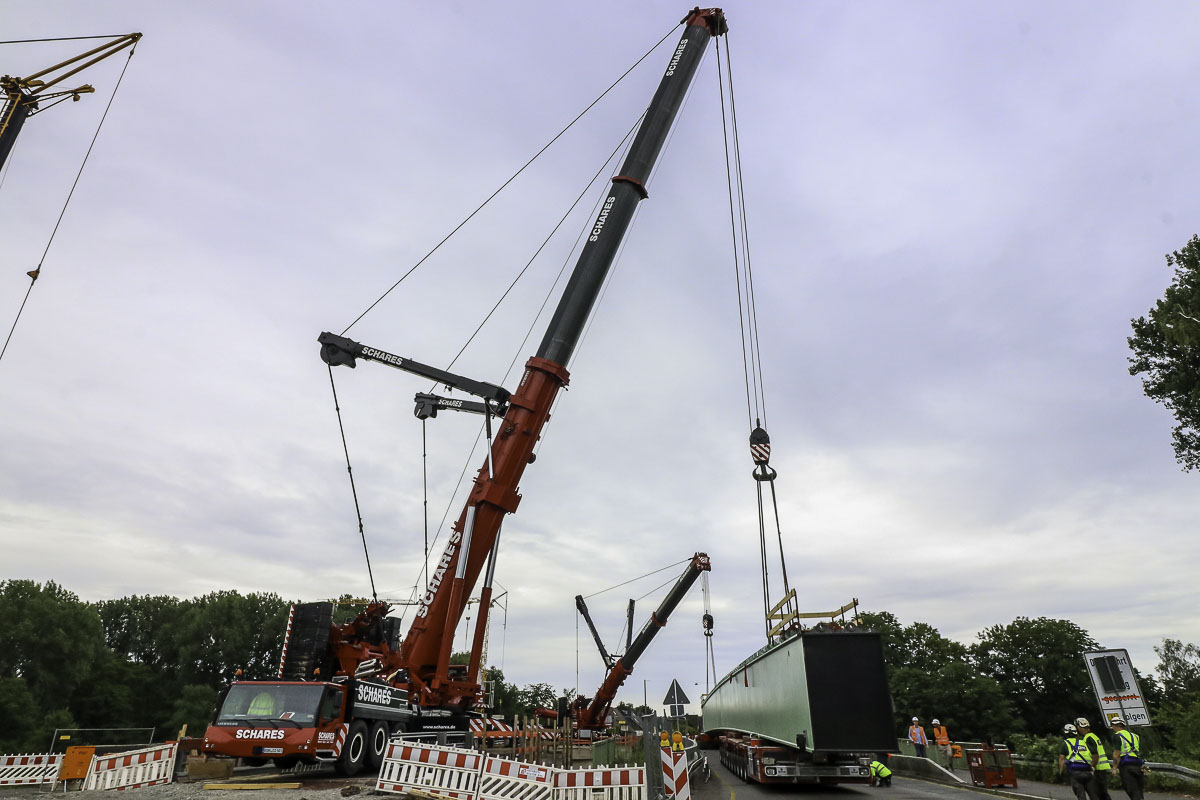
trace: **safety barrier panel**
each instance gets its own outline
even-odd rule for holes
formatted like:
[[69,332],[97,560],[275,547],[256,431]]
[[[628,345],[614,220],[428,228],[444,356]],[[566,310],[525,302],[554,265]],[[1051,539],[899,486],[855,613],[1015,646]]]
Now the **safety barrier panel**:
[[123,790],[170,783],[173,777],[177,743],[171,743],[120,753],[93,757],[83,786],[83,790]]
[[476,751],[415,741],[391,741],[386,752],[376,786],[377,791],[413,794],[445,800],[646,800],[645,768],[634,766],[579,769],[562,769],[495,756],[487,756]]
[[403,793],[415,792],[447,800],[476,800],[478,781],[484,757],[478,752],[423,742],[394,741],[389,743],[375,788],[380,791]]
[[32,785],[56,782],[62,758],[62,754],[17,754],[0,756],[0,785]]
[[660,748],[663,773],[664,792],[667,797],[672,797],[676,800],[691,800],[689,773],[686,754],[681,750],[675,751],[663,748]]
[[516,761],[500,757],[492,756],[487,758],[479,780],[478,800],[550,800],[554,790],[554,773],[559,770],[549,766]]
[[646,800],[646,786],[645,771],[643,767],[631,766],[622,768],[613,767],[590,769],[557,770],[554,779],[554,800]]

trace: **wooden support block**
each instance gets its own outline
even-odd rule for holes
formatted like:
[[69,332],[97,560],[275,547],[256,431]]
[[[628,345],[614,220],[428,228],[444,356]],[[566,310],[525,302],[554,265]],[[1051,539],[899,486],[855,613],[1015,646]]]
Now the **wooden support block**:
[[298,789],[303,785],[299,782],[283,783],[262,783],[205,783],[202,789],[209,790],[251,790],[274,789]]

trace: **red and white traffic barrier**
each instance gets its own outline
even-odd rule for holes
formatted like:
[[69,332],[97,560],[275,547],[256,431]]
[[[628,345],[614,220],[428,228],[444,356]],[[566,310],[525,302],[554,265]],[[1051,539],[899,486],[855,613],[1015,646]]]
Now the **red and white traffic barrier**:
[[398,741],[389,743],[375,789],[386,792],[407,793],[414,790],[422,794],[447,800],[476,800],[479,776],[483,762],[483,755],[474,751],[427,743]]
[[17,754],[0,756],[0,785],[33,785],[56,782],[63,756],[59,754]]
[[554,781],[554,800],[645,800],[646,796],[645,768],[635,766],[588,769],[557,770]]
[[123,790],[170,783],[173,777],[177,743],[173,742],[132,751],[93,757],[83,786],[83,790]]
[[550,800],[553,793],[555,773],[560,771],[547,765],[522,762],[500,757],[491,756],[486,759],[479,781],[478,800]]
[[676,800],[691,800],[690,784],[686,754],[682,750],[674,751],[667,749],[660,749],[664,783],[664,791],[667,797],[672,797]]

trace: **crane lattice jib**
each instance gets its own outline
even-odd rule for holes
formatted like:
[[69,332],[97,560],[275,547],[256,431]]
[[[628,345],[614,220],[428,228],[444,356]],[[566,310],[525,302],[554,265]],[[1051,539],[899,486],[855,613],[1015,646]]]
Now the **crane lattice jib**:
[[408,670],[411,696],[424,705],[470,705],[480,690],[475,680],[451,680],[449,660],[454,631],[482,569],[495,544],[504,514],[515,512],[520,499],[517,486],[527,464],[532,461],[534,448],[559,390],[569,382],[566,368],[638,203],[648,196],[645,186],[711,37],[727,31],[722,10],[695,8],[683,21],[685,28],[621,170],[610,187],[536,355],[529,360],[494,443],[491,455],[491,477],[486,463],[479,471],[469,496],[402,645],[401,658]]

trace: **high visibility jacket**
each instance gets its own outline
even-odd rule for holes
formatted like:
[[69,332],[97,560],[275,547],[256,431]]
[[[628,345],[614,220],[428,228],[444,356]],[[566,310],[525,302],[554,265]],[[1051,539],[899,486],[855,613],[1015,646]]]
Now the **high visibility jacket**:
[[1072,769],[1079,769],[1083,767],[1091,768],[1091,753],[1088,747],[1085,739],[1071,737],[1064,740],[1067,748],[1066,765]]
[[928,745],[928,741],[925,733],[922,727],[918,725],[910,725],[908,739],[916,744]]
[[892,771],[885,765],[877,761],[872,761],[869,766],[870,772],[873,777],[880,778],[885,778],[892,775]]
[[1121,730],[1117,734],[1122,763],[1127,759],[1134,760],[1141,762],[1140,747],[1140,737],[1132,732],[1127,730]]
[[1098,755],[1098,761],[1095,770],[1100,771],[1111,770],[1112,764],[1099,737],[1094,733],[1090,732],[1083,737],[1084,742],[1091,742],[1092,748]]
[[940,745],[948,745],[950,741],[947,728],[943,725],[933,727],[933,730],[936,743]]

